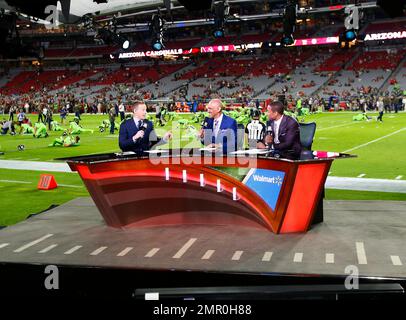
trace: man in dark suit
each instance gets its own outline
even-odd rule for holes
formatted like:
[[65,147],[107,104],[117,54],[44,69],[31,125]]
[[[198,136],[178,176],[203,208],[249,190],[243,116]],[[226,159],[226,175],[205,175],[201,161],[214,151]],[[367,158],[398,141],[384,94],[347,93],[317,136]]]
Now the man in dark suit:
[[147,112],[146,111],[146,106],[144,102],[139,101],[134,104],[133,113],[133,118],[127,120],[121,124],[119,134],[119,145],[123,152],[124,151],[142,152],[146,150],[150,150],[154,145],[166,143],[172,138],[172,134],[170,131],[166,133],[162,139],[157,137],[152,122],[146,119]]
[[268,119],[266,126],[267,132],[263,142],[258,142],[257,147],[260,148],[268,148],[273,149],[282,156],[287,156],[300,157],[302,148],[300,140],[300,130],[298,122],[293,118],[284,114],[284,106],[279,100],[271,103],[267,106],[268,115]]
[[237,146],[237,122],[232,118],[222,113],[222,103],[220,99],[212,99],[207,106],[207,111],[210,117],[206,117],[198,136],[200,137],[202,144],[208,147],[213,147],[224,154],[235,151]]

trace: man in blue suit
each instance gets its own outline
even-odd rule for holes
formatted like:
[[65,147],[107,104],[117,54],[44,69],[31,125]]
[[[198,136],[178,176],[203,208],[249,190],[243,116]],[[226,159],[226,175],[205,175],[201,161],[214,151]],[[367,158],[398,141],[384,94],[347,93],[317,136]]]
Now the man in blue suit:
[[146,150],[150,150],[154,145],[166,143],[172,138],[172,134],[170,131],[166,133],[162,139],[157,137],[152,122],[146,119],[147,112],[145,103],[140,101],[134,104],[133,114],[133,118],[126,120],[121,124],[119,134],[119,145],[123,152],[124,151],[142,152]]
[[200,138],[202,143],[208,147],[215,147],[216,149],[224,154],[235,151],[237,146],[237,122],[232,118],[222,113],[222,103],[220,99],[212,99],[207,106],[207,110],[209,117],[205,118],[202,128],[199,133]]

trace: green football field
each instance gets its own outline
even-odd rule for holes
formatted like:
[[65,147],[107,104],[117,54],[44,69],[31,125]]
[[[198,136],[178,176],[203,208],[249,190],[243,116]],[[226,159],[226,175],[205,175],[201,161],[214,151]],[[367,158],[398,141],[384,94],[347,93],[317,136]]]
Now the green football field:
[[[353,113],[343,112],[341,113],[327,113],[311,115],[306,117],[306,122],[317,122],[317,130],[312,149],[317,150],[345,152],[357,155],[358,158],[334,161],[330,175],[344,177],[358,177],[396,180],[406,180],[406,113],[390,114],[384,114],[383,123],[379,123],[375,120],[376,114],[368,114],[374,119],[368,122],[352,122]],[[80,196],[89,196],[79,177],[76,173],[53,173],[59,186],[56,190],[42,191],[36,189],[40,174],[45,172],[21,170],[0,169],[0,188],[1,194],[0,217],[0,225],[10,225],[22,220],[32,213],[36,213],[46,209],[52,205],[58,205]],[[105,132],[99,132],[98,127],[107,115],[82,115],[81,125],[85,128],[96,130],[93,134],[89,133],[82,134],[80,146],[67,148],[59,147],[48,147],[54,138],[61,136],[61,132],[50,132],[50,137],[37,139],[29,135],[25,136],[20,135],[12,136],[8,134],[0,136],[0,150],[5,154],[0,156],[0,160],[21,160],[55,162],[55,158],[75,156],[79,155],[119,151],[118,144],[118,133],[110,136],[108,128]],[[399,193],[390,193],[332,190],[327,190],[326,199],[361,199],[406,200],[406,195]],[[200,146],[200,142],[187,137],[193,133],[187,130],[181,130],[168,147]],[[176,120],[157,130],[160,135],[168,130],[176,129],[178,125]],[[21,144],[25,146],[25,151],[18,151],[17,146]],[[190,119],[191,115],[180,115],[180,117]],[[34,123],[37,116],[31,115],[31,119]],[[198,128],[199,124],[189,123]],[[72,120],[74,116],[70,116],[68,120]]]

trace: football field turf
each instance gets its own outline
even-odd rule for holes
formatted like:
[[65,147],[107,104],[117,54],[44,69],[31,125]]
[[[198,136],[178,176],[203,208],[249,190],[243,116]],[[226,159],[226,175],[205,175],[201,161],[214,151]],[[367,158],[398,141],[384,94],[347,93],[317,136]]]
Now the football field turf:
[[[313,150],[320,150],[346,152],[357,155],[358,158],[334,161],[330,175],[341,177],[356,177],[397,180],[406,180],[406,113],[389,113],[384,115],[384,123],[378,123],[375,119],[378,114],[368,114],[373,120],[359,122],[351,121],[355,113],[343,112],[341,113],[325,113],[306,116],[305,122],[315,121],[317,125],[316,135],[313,145]],[[0,225],[10,225],[24,219],[27,215],[47,209],[52,204],[58,205],[80,196],[88,195],[77,173],[54,173],[57,183],[63,185],[52,191],[38,191],[36,187],[41,172],[35,171],[0,169],[0,190],[1,194],[0,217]],[[67,148],[59,147],[48,147],[48,144],[61,135],[61,132],[50,132],[50,137],[37,139],[29,135],[4,135],[0,136],[0,150],[6,154],[0,156],[0,160],[22,160],[55,162],[55,158],[75,156],[95,153],[118,152],[118,132],[110,136],[108,127],[105,132],[99,132],[98,127],[104,119],[108,119],[107,115],[82,115],[81,125],[85,128],[95,130],[93,134],[89,133],[81,134],[80,146]],[[326,199],[361,199],[406,200],[406,194],[335,190],[327,190]],[[189,146],[201,146],[199,142],[185,136],[194,132],[182,129],[180,134],[170,143],[168,147]],[[156,129],[159,134],[171,129],[177,128],[177,121],[168,123],[165,127]],[[26,147],[24,151],[18,151],[17,146],[22,144]],[[191,115],[179,115],[179,117],[190,119]],[[31,119],[34,123],[37,116],[31,115]],[[199,124],[189,123],[199,129]],[[68,119],[73,120],[72,114]]]

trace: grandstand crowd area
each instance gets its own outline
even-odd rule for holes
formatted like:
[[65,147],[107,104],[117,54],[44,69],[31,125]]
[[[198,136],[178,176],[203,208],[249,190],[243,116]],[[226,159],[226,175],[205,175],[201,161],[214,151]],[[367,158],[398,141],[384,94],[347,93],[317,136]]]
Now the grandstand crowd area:
[[[38,112],[47,104],[56,112],[63,106],[79,108],[83,112],[104,112],[111,104],[124,103],[129,110],[134,100],[145,99],[151,105],[158,102],[169,103],[172,111],[191,111],[193,104],[198,105],[198,109],[203,109],[205,102],[214,97],[222,98],[229,107],[248,105],[252,103],[262,104],[265,100],[283,95],[289,107],[294,109],[299,99],[312,110],[375,110],[377,101],[381,99],[393,109],[400,110],[405,108],[406,72],[406,50],[404,45],[387,42],[373,42],[369,45],[357,46],[350,49],[342,49],[335,45],[277,48],[239,53],[215,53],[190,56],[185,59],[142,59],[112,60],[107,56],[119,52],[116,46],[98,46],[58,48],[52,45],[46,50],[42,65],[18,67],[4,65],[0,70],[0,113],[7,113],[12,108],[19,109],[24,107],[30,112]],[[168,42],[165,49],[170,49],[267,41],[278,38],[280,34],[261,33],[230,36],[218,39],[187,38]],[[406,28],[406,20],[395,21],[389,20],[367,24],[361,31],[361,35],[377,32],[391,32]],[[294,37],[298,38],[328,36],[335,36],[342,32],[342,25],[331,26],[321,29],[298,30]],[[146,51],[151,49],[148,44],[140,42],[131,51]]]

